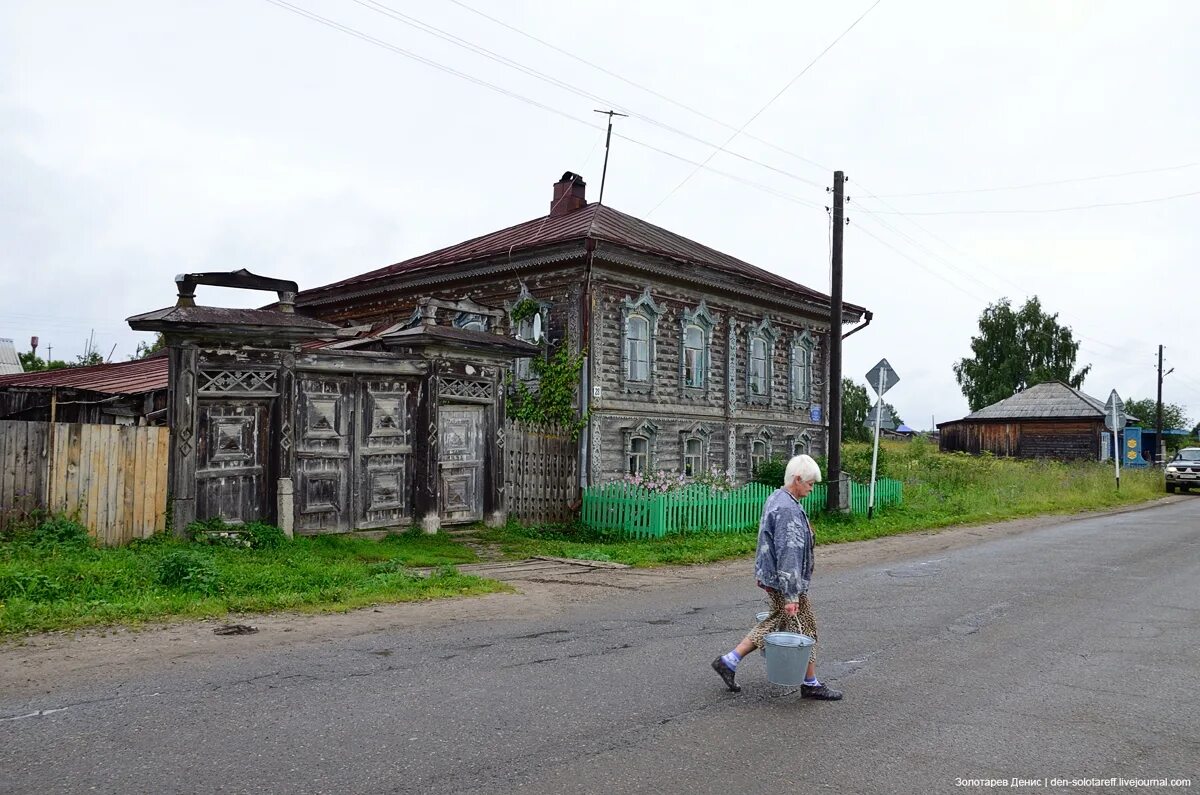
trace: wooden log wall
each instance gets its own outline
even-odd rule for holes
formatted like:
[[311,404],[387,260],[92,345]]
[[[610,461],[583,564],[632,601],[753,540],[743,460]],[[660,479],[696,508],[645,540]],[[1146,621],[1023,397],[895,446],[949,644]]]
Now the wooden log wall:
[[568,522],[573,518],[579,499],[577,459],[577,442],[566,429],[555,425],[535,426],[508,419],[505,424],[505,489],[509,515],[524,523]]
[[0,421],[0,516],[0,527],[26,519],[33,511],[44,510],[76,517],[102,545],[119,545],[166,529],[167,490],[168,428],[158,427]]

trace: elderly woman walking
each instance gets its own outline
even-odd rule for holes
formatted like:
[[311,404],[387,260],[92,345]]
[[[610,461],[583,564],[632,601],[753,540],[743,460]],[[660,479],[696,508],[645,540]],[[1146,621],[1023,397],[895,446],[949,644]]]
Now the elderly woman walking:
[[[775,631],[799,632],[817,640],[817,626],[807,595],[814,565],[813,534],[807,515],[800,501],[811,493],[815,483],[821,480],[820,468],[809,455],[800,455],[791,459],[786,466],[783,487],[771,494],[765,504],[760,522],[756,560],[756,578],[758,585],[768,593],[771,605],[770,615],[756,626],[733,650],[715,659],[711,665],[731,691],[741,691],[735,680],[739,661],[762,644],[766,635]],[[815,676],[816,645],[814,643],[801,693],[802,697],[823,700],[840,700],[843,694],[821,683]]]

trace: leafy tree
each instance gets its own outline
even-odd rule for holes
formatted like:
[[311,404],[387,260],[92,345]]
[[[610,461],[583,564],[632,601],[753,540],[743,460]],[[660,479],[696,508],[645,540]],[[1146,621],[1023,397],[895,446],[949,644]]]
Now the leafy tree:
[[867,441],[871,436],[865,425],[872,402],[865,387],[857,384],[849,378],[842,378],[842,441]]
[[130,361],[144,359],[166,347],[166,343],[162,334],[158,333],[152,343],[148,343],[144,341],[139,341],[136,348],[135,354],[130,357]]
[[19,359],[25,372],[30,372],[50,370],[63,368],[68,366],[67,362],[59,360],[54,360],[46,361],[32,352],[18,353]]
[[[1157,403],[1155,399],[1147,398],[1139,400],[1128,401],[1124,404],[1126,414],[1138,418],[1138,424],[1145,428],[1154,428],[1156,424]],[[1191,423],[1183,408],[1176,404],[1163,403],[1163,429],[1183,429],[1188,427]]]
[[1021,390],[1047,381],[1062,381],[1078,389],[1091,369],[1090,363],[1073,374],[1079,347],[1070,329],[1058,323],[1056,314],[1047,314],[1034,295],[1016,312],[1008,299],[1004,298],[986,308],[979,318],[980,334],[971,339],[972,357],[963,359],[954,365],[955,376],[970,407],[974,411],[1009,397]]
[[[859,385],[849,378],[844,378],[842,382],[842,441],[856,441],[860,442],[871,441],[874,429],[866,425],[870,410],[874,404],[871,394],[865,386]],[[883,404],[885,411],[889,412],[897,426],[904,423],[895,410],[886,400]]]
[[90,350],[77,356],[75,362],[68,366],[75,367],[90,366],[104,363],[104,356],[95,350]]

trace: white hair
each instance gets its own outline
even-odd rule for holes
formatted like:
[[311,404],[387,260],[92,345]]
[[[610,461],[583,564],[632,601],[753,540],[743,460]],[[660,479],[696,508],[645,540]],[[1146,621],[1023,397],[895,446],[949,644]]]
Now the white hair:
[[820,468],[814,459],[808,455],[803,454],[794,457],[789,460],[786,467],[784,477],[784,486],[788,485],[794,480],[816,483],[822,481],[822,476]]

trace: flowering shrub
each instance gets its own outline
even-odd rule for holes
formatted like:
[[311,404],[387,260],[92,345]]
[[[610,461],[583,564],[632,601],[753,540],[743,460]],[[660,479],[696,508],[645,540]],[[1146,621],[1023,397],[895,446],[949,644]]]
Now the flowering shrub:
[[656,473],[646,474],[638,473],[623,476],[622,481],[653,492],[662,493],[668,493],[688,485],[688,480],[684,475],[671,473],[660,470]]
[[733,489],[735,485],[729,473],[716,467],[712,467],[708,473],[700,473],[693,478],[693,482],[698,485],[706,486],[715,491],[729,491]]
[[715,467],[706,473],[701,473],[691,478],[681,474],[668,472],[661,470],[655,473],[647,474],[637,473],[623,476],[620,482],[631,484],[655,493],[669,493],[693,484],[704,486],[716,491],[728,491],[734,487],[733,481],[726,472]]

